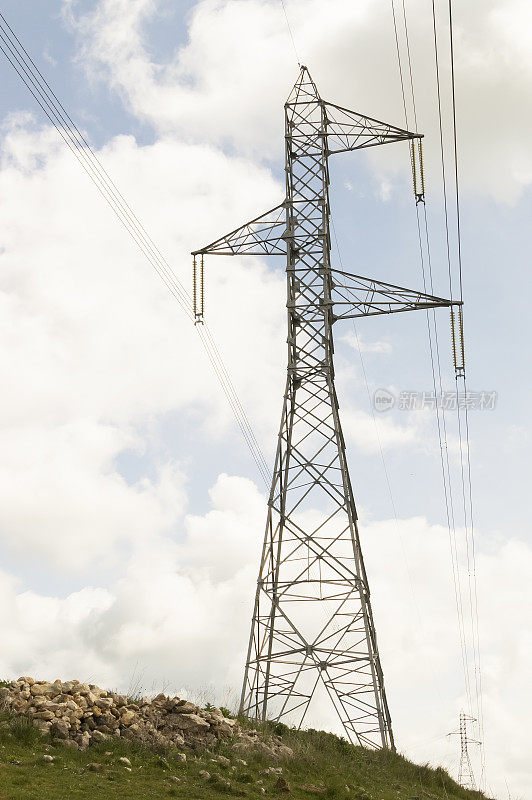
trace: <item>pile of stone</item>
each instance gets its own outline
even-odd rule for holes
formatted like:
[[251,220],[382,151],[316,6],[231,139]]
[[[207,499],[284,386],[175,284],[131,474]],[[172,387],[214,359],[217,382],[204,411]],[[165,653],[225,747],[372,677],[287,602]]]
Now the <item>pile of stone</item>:
[[84,750],[91,744],[115,737],[138,739],[152,746],[167,746],[195,748],[206,748],[225,738],[239,740],[241,735],[240,728],[236,720],[225,717],[219,709],[205,710],[185,700],[160,694],[151,699],[146,697],[134,703],[127,696],[103,690],[92,684],[81,683],[76,680],[64,682],[57,680],[53,682],[37,681],[30,677],[22,677],[0,689],[0,705],[14,713],[31,718],[39,729],[66,745]]
[[254,729],[246,729],[239,731],[238,735],[232,746],[234,750],[242,754],[248,753],[251,751],[258,751],[267,757],[277,759],[291,758],[294,755],[292,749],[285,745],[280,737],[276,736],[266,736]]

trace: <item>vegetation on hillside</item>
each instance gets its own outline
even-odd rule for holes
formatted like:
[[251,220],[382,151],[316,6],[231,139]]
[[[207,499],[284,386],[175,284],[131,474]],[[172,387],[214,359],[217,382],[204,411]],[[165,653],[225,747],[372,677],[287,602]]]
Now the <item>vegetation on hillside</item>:
[[253,798],[293,798],[300,800],[323,797],[329,800],[431,800],[479,800],[483,795],[460,788],[444,770],[415,765],[399,755],[384,751],[372,751],[350,745],[343,739],[321,731],[294,731],[283,726],[266,725],[267,732],[282,735],[283,740],[294,752],[294,757],[280,761],[273,761],[259,752],[238,753],[225,741],[206,751],[186,751],[186,759],[176,749],[152,750],[138,742],[112,739],[81,752],[42,736],[29,719],[4,712],[0,716],[0,800],[76,800],[81,797],[96,800],[147,800],[168,797],[207,800],[232,797]]

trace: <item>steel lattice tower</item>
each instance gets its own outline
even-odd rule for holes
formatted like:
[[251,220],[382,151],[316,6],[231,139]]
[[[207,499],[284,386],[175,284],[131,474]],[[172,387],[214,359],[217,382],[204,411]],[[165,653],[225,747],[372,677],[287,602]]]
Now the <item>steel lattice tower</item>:
[[288,336],[287,379],[249,644],[240,712],[257,719],[273,718],[301,726],[319,686],[327,691],[351,741],[371,747],[395,747],[371,608],[369,587],[361,550],[354,498],[348,470],[334,381],[333,326],[338,320],[452,304],[446,300],[335,269],[331,264],[331,254],[328,158],[333,154],[404,140],[419,140],[420,136],[323,101],[304,66],[285,106],[286,197],[280,205],[192,254],[195,258],[208,253],[226,255],[286,255]]
[[470,743],[479,744],[477,740],[469,739],[467,732],[467,722],[476,722],[476,719],[461,712],[460,715],[460,728],[459,732],[460,736],[461,751],[459,771],[458,782],[463,788],[476,791],[476,786],[472,767],[469,755],[468,746]]

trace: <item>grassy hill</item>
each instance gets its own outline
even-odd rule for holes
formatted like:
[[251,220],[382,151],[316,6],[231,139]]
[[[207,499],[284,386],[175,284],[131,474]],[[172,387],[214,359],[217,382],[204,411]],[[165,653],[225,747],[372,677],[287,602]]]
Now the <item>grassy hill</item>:
[[[187,751],[186,760],[176,749],[154,751],[137,742],[113,739],[91,747],[83,752],[56,744],[41,735],[28,719],[5,712],[0,715],[0,800],[76,800],[81,797],[96,800],[139,800],[170,797],[204,800],[233,797],[252,798],[295,798],[301,800],[323,797],[338,800],[425,800],[431,798],[477,800],[485,796],[460,788],[444,770],[415,765],[402,757],[386,751],[372,751],[350,745],[341,738],[319,731],[294,731],[277,726],[276,732],[294,752],[295,757],[275,762],[259,752],[240,754],[227,742],[219,743],[209,751]],[[271,733],[274,726],[267,726],[265,732]]]

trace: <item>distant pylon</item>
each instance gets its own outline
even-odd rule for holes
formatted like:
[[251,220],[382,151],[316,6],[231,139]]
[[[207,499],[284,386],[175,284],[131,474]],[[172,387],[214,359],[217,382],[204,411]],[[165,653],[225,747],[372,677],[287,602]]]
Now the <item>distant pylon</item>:
[[332,325],[339,320],[453,305],[447,300],[331,267],[331,251],[328,158],[333,154],[405,140],[420,139],[419,135],[367,117],[322,100],[306,67],[302,69],[285,106],[286,197],[279,205],[201,249],[192,255],[285,255],[287,280],[288,368],[281,421],[240,706],[241,713],[256,719],[271,718],[302,726],[313,698],[329,695],[350,741],[366,746],[394,748],[394,742],[357,523],[357,514],[347,463],[334,380]]
[[476,791],[476,785],[469,755],[468,748],[468,744],[474,743],[479,744],[477,740],[470,739],[467,734],[467,722],[476,722],[476,719],[461,712],[460,715],[460,728],[459,732],[460,736],[461,750],[460,762],[458,778],[458,783],[464,788]]

